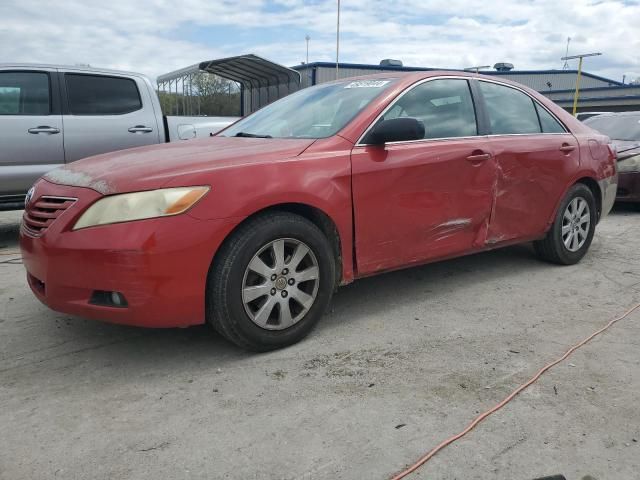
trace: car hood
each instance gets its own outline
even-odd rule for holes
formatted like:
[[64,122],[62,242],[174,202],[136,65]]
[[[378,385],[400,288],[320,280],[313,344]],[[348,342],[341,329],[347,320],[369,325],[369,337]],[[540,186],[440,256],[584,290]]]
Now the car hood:
[[621,161],[627,158],[640,154],[640,140],[635,140],[631,141],[625,140],[612,140],[612,143],[615,147],[618,154],[618,161]]
[[44,177],[48,181],[58,184],[91,188],[105,195],[155,189],[163,186],[180,176],[201,173],[206,176],[207,172],[234,165],[271,162],[297,156],[313,143],[315,139],[275,139],[223,137],[213,137],[204,139],[192,140],[136,148],[104,154],[80,160],[48,172]]

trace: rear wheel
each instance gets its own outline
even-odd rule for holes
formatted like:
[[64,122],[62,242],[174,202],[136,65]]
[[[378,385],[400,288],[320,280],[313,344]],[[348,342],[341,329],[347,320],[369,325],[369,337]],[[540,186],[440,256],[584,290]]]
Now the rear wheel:
[[569,265],[579,262],[586,253],[592,241],[597,220],[596,202],[591,190],[585,184],[576,184],[570,189],[559,208],[554,222],[544,239],[533,243],[539,258],[558,264]]
[[335,261],[330,244],[320,229],[310,221],[297,215],[280,212],[273,212],[255,218],[239,228],[225,243],[216,258],[210,272],[207,290],[207,320],[225,337],[243,348],[258,351],[266,351],[283,347],[298,341],[307,335],[325,311],[335,286]]

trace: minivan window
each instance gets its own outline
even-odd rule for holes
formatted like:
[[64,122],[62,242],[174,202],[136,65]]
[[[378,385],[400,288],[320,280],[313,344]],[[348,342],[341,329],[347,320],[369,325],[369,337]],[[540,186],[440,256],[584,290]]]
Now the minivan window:
[[537,103],[535,103],[543,133],[566,133],[565,128],[544,108]]
[[50,112],[50,94],[49,77],[47,73],[39,72],[0,72],[0,115],[48,115]]
[[541,128],[535,108],[533,100],[527,95],[513,88],[489,82],[479,81],[480,88],[484,98],[490,121],[491,133],[496,135],[507,134],[534,134],[541,133]]
[[134,80],[126,78],[96,75],[76,74],[65,74],[65,80],[67,92],[69,113],[76,115],[115,115],[129,113],[141,109],[142,105],[138,89]]
[[384,120],[401,117],[410,117],[415,118],[422,122],[425,128],[425,139],[462,137],[473,136],[477,135],[477,124],[473,101],[467,80],[461,79],[439,79],[425,82],[415,87],[399,98],[383,117]]

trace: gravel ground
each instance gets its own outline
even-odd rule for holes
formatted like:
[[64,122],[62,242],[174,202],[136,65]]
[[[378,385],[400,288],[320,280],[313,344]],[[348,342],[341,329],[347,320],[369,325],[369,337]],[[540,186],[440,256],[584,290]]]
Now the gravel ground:
[[[537,262],[528,246],[514,247],[361,280],[338,291],[331,310],[308,339],[293,347],[266,354],[248,354],[230,345],[206,327],[169,330],[146,330],[109,325],[51,312],[31,295],[16,251],[19,212],[0,213],[0,476],[4,479],[291,479],[386,479],[439,442],[462,429],[476,414],[494,405],[545,364],[640,300],[640,210],[617,209],[599,225],[590,253],[578,266],[560,267]],[[443,451],[410,478],[449,479],[528,479],[562,472],[569,480],[640,479],[640,315],[638,311],[584,347],[464,438]]]

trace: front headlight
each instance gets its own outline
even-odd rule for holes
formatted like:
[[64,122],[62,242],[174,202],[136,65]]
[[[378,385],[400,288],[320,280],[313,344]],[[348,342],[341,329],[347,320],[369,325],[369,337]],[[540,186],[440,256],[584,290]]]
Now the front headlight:
[[83,213],[74,226],[73,230],[100,225],[175,215],[182,213],[189,209],[209,191],[210,187],[206,186],[198,186],[194,187],[186,187],[170,188],[108,196],[101,199],[92,205]]

